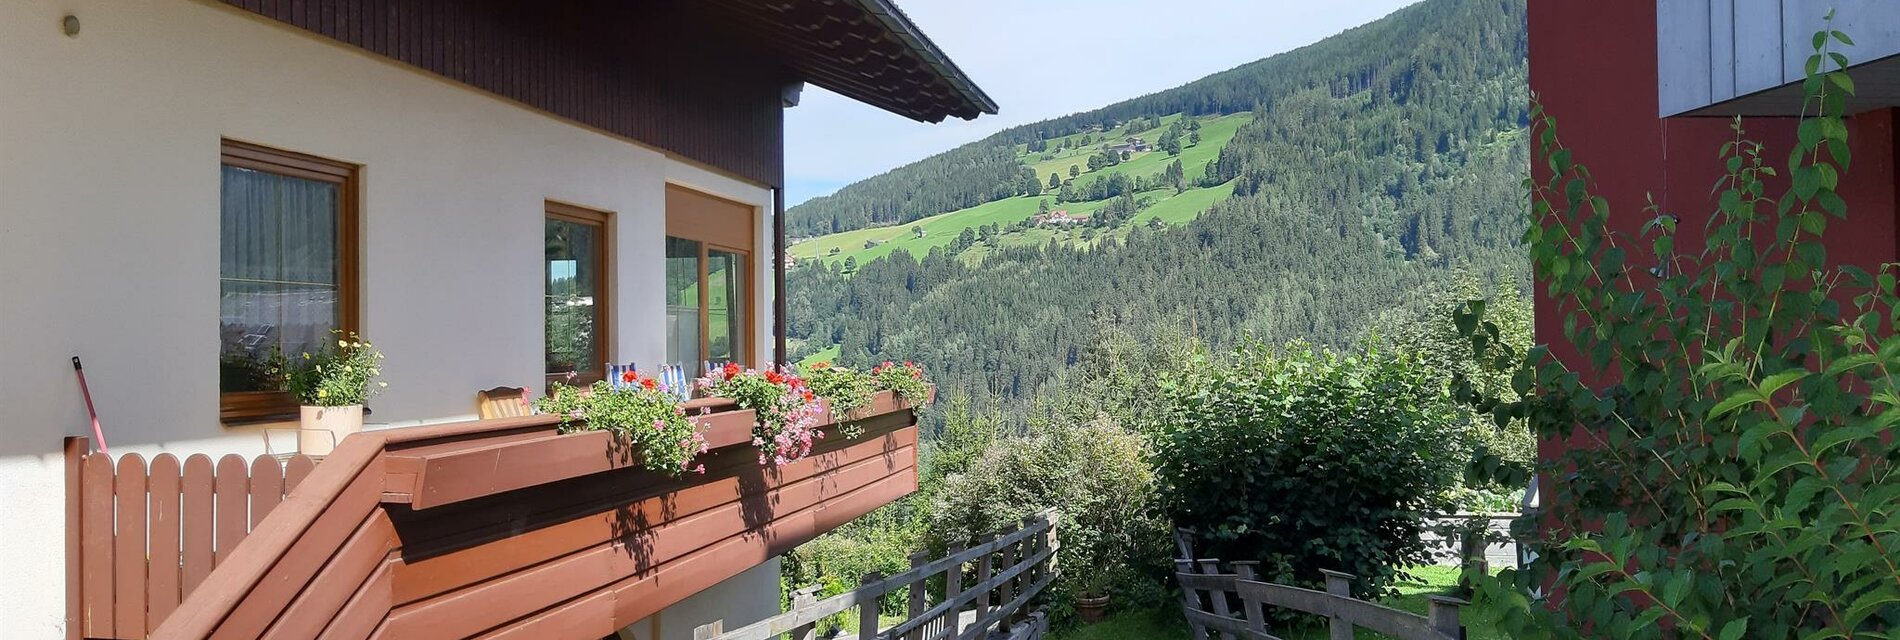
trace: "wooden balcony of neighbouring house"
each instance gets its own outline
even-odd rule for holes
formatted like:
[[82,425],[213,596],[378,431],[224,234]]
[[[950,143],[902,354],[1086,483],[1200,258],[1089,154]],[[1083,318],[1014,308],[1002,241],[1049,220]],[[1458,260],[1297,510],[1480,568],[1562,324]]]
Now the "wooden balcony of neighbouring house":
[[756,416],[720,400],[693,401],[709,440],[704,473],[676,477],[647,471],[605,431],[560,432],[555,416],[534,416],[366,432],[349,436],[319,463],[307,457],[155,457],[90,455],[82,438],[67,441],[69,638],[416,638],[420,637],[601,638],[916,489],[918,438],[914,408],[885,391],[849,418],[830,414],[811,455],[776,469],[761,465],[751,437]]

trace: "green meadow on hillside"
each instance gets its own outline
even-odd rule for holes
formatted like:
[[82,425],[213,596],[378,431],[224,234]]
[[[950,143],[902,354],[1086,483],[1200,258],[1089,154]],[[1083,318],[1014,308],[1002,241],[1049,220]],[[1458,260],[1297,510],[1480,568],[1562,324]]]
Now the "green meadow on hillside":
[[[1128,136],[1121,128],[1110,132],[1093,134],[1094,143],[1084,148],[1066,148],[1079,142],[1082,135],[1073,135],[1048,141],[1051,149],[1064,145],[1064,151],[1049,160],[1041,160],[1042,154],[1027,154],[1019,144],[1017,151],[1043,181],[1052,172],[1068,180],[1068,166],[1075,165],[1083,172],[1075,185],[1080,188],[1093,179],[1115,173],[1122,173],[1132,176],[1151,176],[1162,172],[1176,158],[1157,149],[1146,152],[1131,154],[1131,158],[1119,165],[1095,172],[1089,172],[1087,162],[1089,156],[1099,152],[1104,141],[1119,142]],[[1215,158],[1240,127],[1253,119],[1250,111],[1201,119],[1201,143],[1189,145],[1184,135],[1182,153],[1178,156],[1189,177],[1198,177],[1204,164]],[[1160,118],[1161,125],[1135,134],[1157,148],[1161,137],[1174,122],[1181,119],[1181,113]]]
[[[920,258],[936,247],[949,247],[964,230],[993,225],[1000,229],[1036,216],[1041,202],[1047,201],[1051,211],[1066,210],[1072,215],[1089,214],[1108,204],[1109,200],[1061,203],[1052,192],[1037,196],[1017,196],[923,218],[904,225],[866,228],[800,241],[787,249],[798,260],[820,259],[829,262],[841,262],[851,257],[858,265],[900,249]],[[1077,185],[1118,173],[1133,176],[1152,176],[1163,172],[1177,157],[1188,176],[1199,176],[1203,165],[1218,156],[1220,150],[1242,125],[1252,120],[1250,112],[1201,119],[1201,143],[1184,147],[1179,157],[1158,150],[1134,154],[1127,162],[1093,171],[1086,171],[1088,156],[1100,151],[1103,139],[1119,141],[1127,136],[1123,129],[1090,135],[1097,140],[1082,149],[1066,148],[1049,160],[1042,160],[1044,153],[1028,153],[1021,144],[1016,149],[1019,159],[1044,177],[1053,171],[1067,181],[1067,169],[1072,163],[1082,169]],[[1047,243],[1051,239],[1092,244],[1109,237],[1125,237],[1130,227],[1156,218],[1167,224],[1184,224],[1233,192],[1233,185],[1228,183],[1209,188],[1191,188],[1177,195],[1169,190],[1152,190],[1137,195],[1152,202],[1128,223],[1114,229],[1087,231],[1081,228],[1035,228],[998,235],[997,247]],[[1160,118],[1160,126],[1136,134],[1154,145],[1181,113]],[[1050,147],[1076,145],[1083,137],[1079,134],[1049,141]],[[986,248],[978,246],[965,253],[966,260],[983,256]]]

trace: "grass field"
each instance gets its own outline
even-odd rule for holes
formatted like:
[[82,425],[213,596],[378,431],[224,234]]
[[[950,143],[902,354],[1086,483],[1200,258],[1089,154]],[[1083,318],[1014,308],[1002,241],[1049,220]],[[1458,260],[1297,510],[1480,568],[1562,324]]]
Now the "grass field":
[[[1053,640],[1186,640],[1189,636],[1188,629],[1177,607],[1165,607],[1161,609],[1125,611],[1113,615],[1099,624],[1058,631],[1051,634]],[[1454,567],[1419,567],[1412,570],[1416,580],[1407,580],[1398,585],[1400,596],[1384,601],[1387,606],[1424,615],[1428,605],[1426,596],[1450,593],[1455,587],[1458,570]],[[1497,629],[1495,619],[1467,607],[1461,616],[1467,629],[1467,640],[1503,640],[1507,637]],[[1276,634],[1288,640],[1323,640],[1329,636],[1326,628],[1318,623],[1295,629],[1276,629]],[[1368,639],[1388,638],[1383,635],[1361,629],[1355,638]]]
[[[994,224],[1000,227],[1035,216],[1040,201],[1048,200],[1053,210],[1065,209],[1074,214],[1092,213],[1108,202],[1057,203],[1053,194],[1038,196],[1018,196],[928,217],[903,225],[862,229],[810,239],[787,247],[790,254],[800,260],[818,259],[838,263],[849,257],[861,263],[901,250],[920,258],[935,247],[949,246],[963,230]],[[1205,189],[1191,189],[1178,195],[1162,189],[1139,194],[1155,201],[1138,215],[1132,224],[1142,224],[1153,218],[1168,224],[1184,224],[1233,192],[1231,183]],[[1251,120],[1251,113],[1240,113],[1202,120],[1202,143],[1185,148],[1179,157],[1189,177],[1198,176],[1204,163],[1214,158],[1240,127]],[[1115,173],[1149,176],[1164,171],[1173,158],[1158,150],[1135,155],[1128,162],[1098,171],[1082,173],[1079,184]],[[1086,168],[1086,157],[1097,150],[1098,144],[1082,149],[1067,149],[1055,159],[1043,161],[1040,154],[1027,154],[1021,145],[1016,148],[1019,158],[1045,178],[1052,171],[1067,179],[1067,167],[1072,163]],[[1082,231],[1061,229],[1032,229],[999,238],[999,246],[1016,246],[1047,243],[1052,237],[1068,242],[1081,242]],[[1161,126],[1138,134],[1153,143],[1180,114],[1161,118]],[[1109,232],[1091,234],[1090,245],[1108,237],[1125,237],[1130,225]],[[964,259],[978,260],[987,252],[981,246],[965,253]],[[1118,129],[1112,139],[1124,137]],[[912,228],[924,230],[920,238]],[[1079,141],[1080,134],[1067,139]]]
[[839,356],[840,350],[839,345],[832,345],[824,349],[813,353],[800,360],[797,364],[801,366],[809,365],[820,362],[835,362]]
[[[1050,160],[1041,160],[1042,154],[1027,153],[1023,144],[1016,147],[1017,152],[1045,183],[1050,173],[1055,173],[1065,180],[1070,179],[1067,172],[1069,165],[1077,165],[1082,171],[1081,179],[1086,180],[1091,175],[1125,172],[1131,175],[1146,175],[1162,171],[1173,158],[1158,150],[1133,155],[1128,162],[1097,172],[1088,172],[1087,157],[1099,152],[1104,138],[1116,142],[1128,136],[1118,129],[1109,134],[1091,134],[1098,140],[1084,148],[1066,148]],[[1250,111],[1202,119],[1202,142],[1189,147],[1184,135],[1181,160],[1191,176],[1208,160],[1215,158],[1240,127],[1253,119]],[[1172,123],[1181,119],[1181,113],[1161,118],[1161,126],[1135,134],[1158,148],[1159,138]],[[1078,134],[1050,141],[1052,150],[1061,140],[1064,146],[1080,141]]]
[[[925,218],[900,226],[863,229],[816,238],[790,246],[787,251],[799,259],[817,258],[832,261],[841,261],[847,257],[855,257],[859,264],[901,249],[919,257],[926,255],[932,247],[949,246],[965,228],[975,228],[994,223],[1000,227],[1036,215],[1042,196],[1019,196]],[[1106,201],[1057,204],[1052,197],[1047,197],[1053,209],[1066,209],[1073,214],[1088,213],[1104,205]],[[921,227],[927,235],[918,238],[911,227]],[[829,250],[835,247],[839,249],[837,256],[829,256]],[[867,241],[878,243],[875,247],[865,247]]]
[[[1205,163],[1218,157],[1220,151],[1235,134],[1239,127],[1252,120],[1252,113],[1239,113],[1202,120],[1201,143],[1189,147],[1183,139],[1183,151],[1178,157],[1189,180],[1200,177]],[[1089,182],[1117,173],[1133,176],[1151,176],[1163,172],[1176,158],[1157,150],[1132,155],[1130,159],[1117,165],[1093,172],[1084,171],[1075,181],[1076,188],[1085,187]],[[1068,164],[1078,164],[1072,160],[1059,160],[1031,164],[1044,182],[1051,170],[1056,171],[1066,180]],[[1158,141],[1167,124],[1179,116],[1170,116],[1163,119],[1164,127],[1145,132],[1140,136],[1152,144]],[[1088,153],[1079,156],[1081,168],[1087,170],[1086,159]],[[1081,150],[1091,153],[1096,151],[1092,148]]]

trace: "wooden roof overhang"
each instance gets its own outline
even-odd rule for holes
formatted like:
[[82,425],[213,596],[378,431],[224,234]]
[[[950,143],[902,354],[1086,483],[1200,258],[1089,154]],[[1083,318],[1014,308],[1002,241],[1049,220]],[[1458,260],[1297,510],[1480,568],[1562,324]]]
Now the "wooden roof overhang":
[[762,40],[764,48],[794,70],[804,80],[840,94],[919,121],[938,122],[950,116],[966,119],[997,112],[997,105],[889,0],[709,0],[709,4],[721,8],[735,23]]
[[930,122],[996,112],[996,105],[888,0],[453,0],[217,0],[223,3],[593,128],[643,143],[771,187],[783,187],[783,108],[787,92],[803,81],[910,118]]
[[701,456],[706,474],[675,477],[644,471],[603,432],[558,433],[554,419],[544,416],[352,434],[275,508],[152,633],[152,638],[600,638],[915,490],[917,481],[917,429],[914,409],[885,392],[854,422],[864,433],[854,440],[842,437],[840,420],[832,419],[813,455],[777,469],[763,468],[750,438],[755,415],[719,403],[705,421],[713,450]]

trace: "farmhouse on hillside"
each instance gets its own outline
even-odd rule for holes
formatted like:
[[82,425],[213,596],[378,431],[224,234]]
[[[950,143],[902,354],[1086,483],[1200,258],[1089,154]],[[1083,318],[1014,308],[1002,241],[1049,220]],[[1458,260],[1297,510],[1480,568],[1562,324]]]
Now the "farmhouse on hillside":
[[[17,161],[0,164],[8,208],[0,248],[7,277],[0,325],[18,329],[0,348],[8,422],[0,438],[0,564],[7,572],[0,613],[9,638],[491,637],[686,640],[700,624],[742,625],[779,612],[778,554],[915,490],[917,435],[912,407],[898,400],[872,406],[859,439],[828,438],[800,462],[762,470],[747,413],[715,400],[693,400],[710,425],[703,475],[664,476],[608,454],[607,439],[556,434],[558,415],[478,420],[478,391],[517,410],[553,380],[600,380],[611,363],[698,368],[707,362],[760,366],[785,360],[784,115],[806,82],[920,122],[994,114],[997,106],[889,0],[426,1],[422,0],[147,0],[132,3],[17,0],[0,5],[0,135]],[[360,332],[383,353],[387,392],[369,401],[366,430],[343,437],[322,459],[298,455],[297,402],[252,374],[268,353],[298,354],[333,340],[334,331]],[[79,355],[90,396],[74,380]]]

